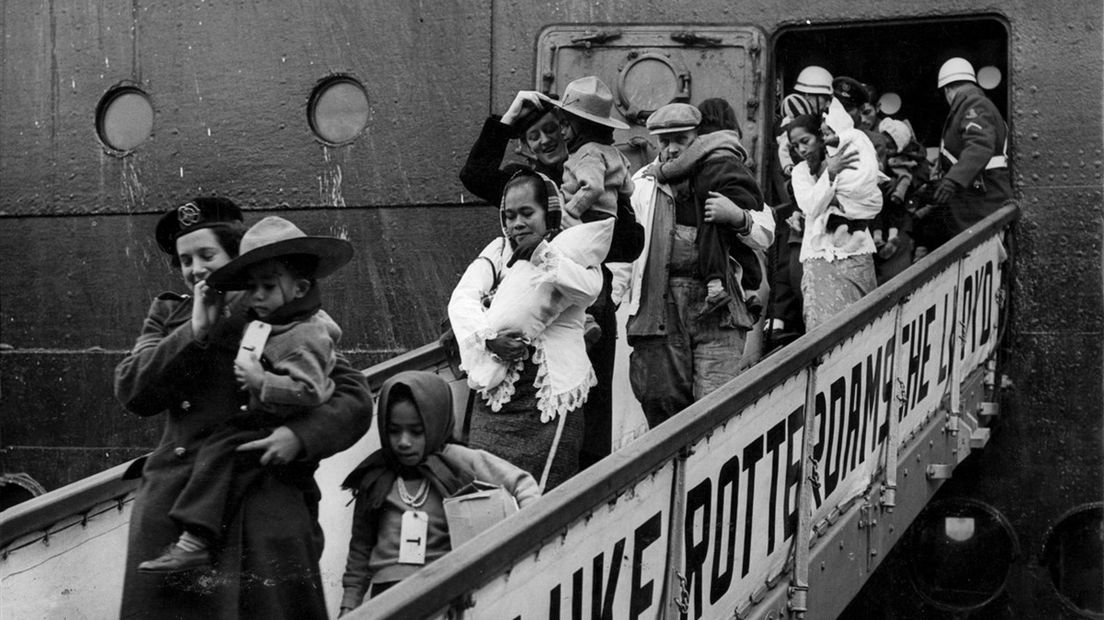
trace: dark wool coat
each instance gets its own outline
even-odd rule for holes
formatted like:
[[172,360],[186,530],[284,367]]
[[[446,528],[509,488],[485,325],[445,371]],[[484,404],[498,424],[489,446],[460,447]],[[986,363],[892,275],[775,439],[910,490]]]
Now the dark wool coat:
[[950,236],[961,232],[996,210],[1012,197],[1009,169],[1006,162],[1001,167],[987,168],[992,158],[1006,155],[1008,128],[996,107],[984,94],[980,87],[968,83],[954,97],[942,132],[941,165],[946,177],[956,182],[962,189],[955,193],[948,203]]
[[319,460],[351,446],[371,424],[371,395],[363,375],[340,359],[333,373],[335,393],[328,403],[286,423],[304,444],[299,460],[288,465],[271,466],[244,498],[243,505],[228,527],[226,546],[217,554],[214,569],[167,575],[140,574],[135,570],[138,563],[158,556],[181,532],[167,514],[193,468],[196,449],[205,437],[237,412],[246,394],[237,387],[231,366],[245,321],[243,305],[232,304],[232,317],[220,322],[204,347],[195,341],[191,326],[192,298],[165,293],[153,301],[133,351],[116,367],[115,394],[128,410],[143,417],[166,413],[164,433],[157,448],[146,459],[131,516],[121,614],[123,618],[201,618],[205,620],[243,618],[327,618],[319,568],[323,539],[317,519],[319,492],[312,476]]

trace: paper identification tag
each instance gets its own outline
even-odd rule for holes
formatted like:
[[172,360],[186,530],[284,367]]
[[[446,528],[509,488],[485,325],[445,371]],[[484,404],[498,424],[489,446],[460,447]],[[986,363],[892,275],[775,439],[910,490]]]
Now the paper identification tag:
[[251,321],[245,329],[235,360],[237,362],[245,362],[252,356],[261,357],[265,345],[271,329],[271,325],[261,321]]
[[424,565],[427,545],[428,523],[428,516],[425,511],[407,510],[402,514],[398,563],[405,564]]

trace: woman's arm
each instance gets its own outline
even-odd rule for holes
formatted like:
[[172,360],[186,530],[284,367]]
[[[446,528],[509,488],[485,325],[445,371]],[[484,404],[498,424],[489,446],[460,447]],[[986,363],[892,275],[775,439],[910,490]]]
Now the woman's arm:
[[506,246],[506,238],[499,238],[490,243],[468,267],[453,290],[448,306],[448,317],[458,345],[462,353],[476,341],[481,344],[482,339],[490,335],[490,328],[485,316],[484,298],[496,287],[495,276],[503,269],[502,259]]
[[530,505],[540,497],[540,490],[537,482],[531,474],[510,462],[484,450],[470,448],[457,444],[447,444],[442,453],[445,458],[456,462],[461,467],[470,471],[476,480],[501,486],[517,500],[520,509]]
[[336,355],[336,363],[329,377],[334,383],[333,394],[328,401],[313,409],[306,415],[288,420],[284,428],[290,429],[301,444],[301,453],[298,457],[308,460],[320,460],[347,449],[357,442],[370,427],[372,420],[372,395],[367,379],[361,371],[356,369],[341,355]]
[[192,328],[189,298],[165,293],[154,300],[143,323],[141,331],[132,350],[116,367],[114,386],[116,398],[130,411],[142,416],[156,415],[167,409],[174,400],[174,385],[179,379],[178,371],[180,362],[186,359],[188,353],[202,351],[205,347],[196,341]]
[[376,529],[374,521],[375,516],[369,506],[366,498],[358,496],[354,506],[351,536],[345,571],[342,578],[343,596],[340,605],[341,615],[361,605],[367,591],[372,575],[369,565],[372,550],[376,541]]
[[460,181],[468,191],[489,203],[497,205],[501,200],[504,187],[510,177],[510,173],[500,168],[510,140],[513,136],[513,129],[493,115],[485,120],[481,131],[476,141],[472,146],[465,163],[459,174]]
[[809,171],[808,162],[801,162],[794,167],[791,178],[793,191],[798,208],[810,219],[820,216],[827,208],[835,194],[835,186],[829,179],[828,174],[822,174],[819,179],[814,179]]
[[541,270],[540,279],[550,283],[574,305],[589,306],[596,300],[601,291],[603,280],[599,266],[586,267],[577,263],[555,247],[543,241],[533,254],[531,262]]

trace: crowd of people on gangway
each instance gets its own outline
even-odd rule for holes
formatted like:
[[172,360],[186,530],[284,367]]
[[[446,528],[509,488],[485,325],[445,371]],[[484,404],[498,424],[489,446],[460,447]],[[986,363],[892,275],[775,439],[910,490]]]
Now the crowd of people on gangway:
[[[616,115],[611,89],[594,75],[574,80],[558,97],[522,90],[503,115],[487,118],[459,176],[467,190],[499,208],[499,227],[459,279],[448,304],[449,330],[442,342],[456,354],[474,397],[461,433],[457,431],[452,386],[432,372],[404,371],[387,379],[375,395],[380,446],[343,480],[353,496],[353,521],[339,614],[345,614],[447,553],[452,547],[444,501],[483,482],[501,490],[523,508],[612,452],[612,378],[618,334],[630,345],[629,381],[650,428],[660,424],[803,332],[817,328],[922,256],[991,213],[1010,197],[1006,123],[979,87],[972,65],[955,57],[942,66],[937,83],[950,107],[935,165],[907,121],[879,113],[872,87],[810,65],[781,102],[767,192],[758,185],[734,108],[722,99],[671,102],[650,113],[645,124],[654,148],[646,165],[634,166],[614,141],[614,131],[629,129]],[[167,211],[158,221],[154,239],[182,275],[188,294],[162,293],[152,302],[133,350],[116,368],[115,393],[127,409],[143,417],[166,413],[162,441],[144,462],[130,522],[122,617],[159,617],[169,610],[186,617],[326,618],[320,563],[323,540],[318,518],[320,493],[313,476],[320,460],[352,446],[370,428],[374,397],[363,376],[340,353],[341,327],[322,309],[321,282],[353,259],[353,246],[345,239],[309,235],[284,217],[267,217],[246,228],[240,208],[227,198],[203,196]],[[524,162],[509,161],[508,150],[516,139]]]

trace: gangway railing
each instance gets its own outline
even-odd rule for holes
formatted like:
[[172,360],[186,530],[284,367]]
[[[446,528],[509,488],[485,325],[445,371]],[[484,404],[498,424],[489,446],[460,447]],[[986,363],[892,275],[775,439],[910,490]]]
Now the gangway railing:
[[985,415],[994,412],[992,356],[996,353],[1002,309],[1006,307],[1004,231],[1019,214],[1010,204],[922,260],[820,328],[815,329],[661,425],[548,494],[539,503],[473,539],[355,611],[349,618],[418,618],[442,616],[491,619],[836,617],[957,464],[986,443]]
[[[945,245],[829,322],[760,362],[733,381],[549,493],[541,501],[467,543],[350,614],[349,618],[416,618],[446,616],[469,618],[836,617],[957,464],[987,441],[986,417],[996,412],[993,361],[1006,299],[1003,234],[1019,213],[1011,204]],[[17,617],[61,617],[71,610],[90,617],[117,616],[126,528],[133,496],[135,463],[128,463],[0,512],[0,601]],[[336,610],[350,512],[335,482],[372,447],[358,444],[337,465],[324,461],[322,522],[327,538],[322,574],[331,608]],[[400,369],[432,369],[450,378],[462,410],[467,391],[442,347],[432,343],[365,371],[374,388]]]

